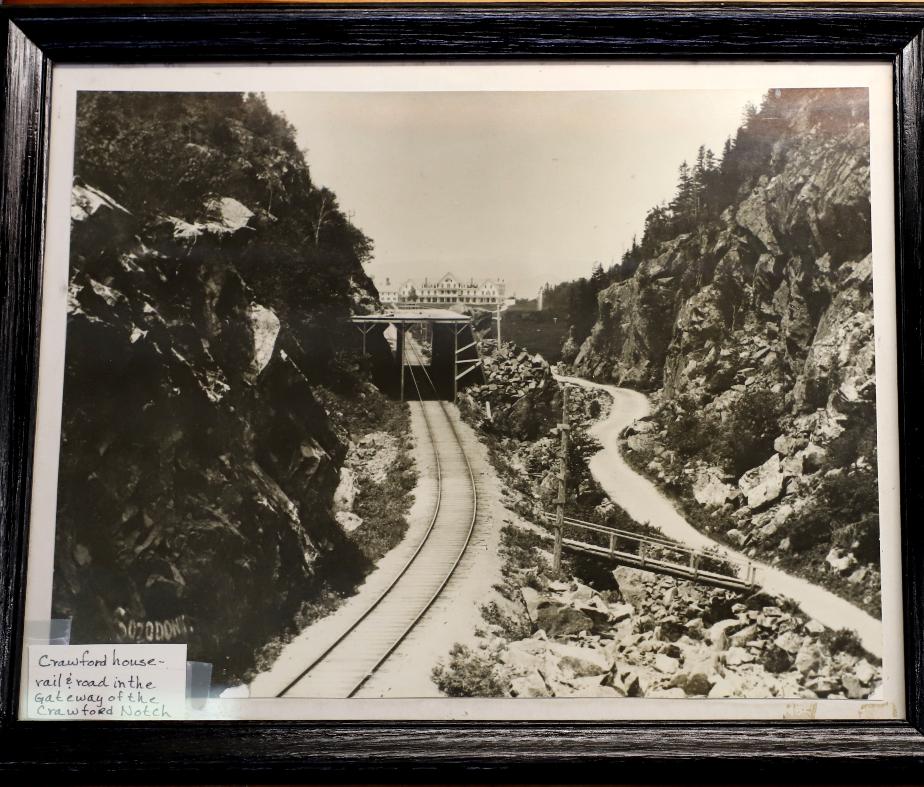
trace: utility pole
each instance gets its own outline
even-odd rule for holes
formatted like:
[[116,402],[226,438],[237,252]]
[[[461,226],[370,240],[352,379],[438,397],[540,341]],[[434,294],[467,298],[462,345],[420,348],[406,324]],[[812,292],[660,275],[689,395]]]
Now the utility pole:
[[566,499],[567,461],[569,445],[570,426],[568,422],[568,410],[569,386],[564,384],[562,394],[562,418],[559,428],[561,436],[558,494],[556,517],[556,527],[553,560],[553,570],[557,575],[560,571],[564,521],[564,510]]
[[458,336],[459,334],[458,329],[455,323],[451,323],[450,327],[453,333],[453,361],[452,374],[453,378],[452,401],[456,403],[458,391]]
[[501,346],[501,305],[500,301],[498,301],[494,318],[497,324],[497,345],[499,349]]

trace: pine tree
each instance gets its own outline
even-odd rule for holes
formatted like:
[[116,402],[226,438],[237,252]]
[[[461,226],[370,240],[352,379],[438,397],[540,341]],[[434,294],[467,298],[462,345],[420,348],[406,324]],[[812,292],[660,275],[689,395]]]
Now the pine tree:
[[595,294],[607,286],[607,279],[601,263],[598,260],[593,267],[590,282],[591,288]]

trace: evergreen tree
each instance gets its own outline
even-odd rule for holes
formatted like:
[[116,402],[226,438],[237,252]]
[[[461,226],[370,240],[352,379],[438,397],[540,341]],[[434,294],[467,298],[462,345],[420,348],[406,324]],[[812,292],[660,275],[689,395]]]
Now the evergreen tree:
[[593,268],[590,282],[591,288],[595,294],[607,286],[607,277],[600,262],[596,262]]

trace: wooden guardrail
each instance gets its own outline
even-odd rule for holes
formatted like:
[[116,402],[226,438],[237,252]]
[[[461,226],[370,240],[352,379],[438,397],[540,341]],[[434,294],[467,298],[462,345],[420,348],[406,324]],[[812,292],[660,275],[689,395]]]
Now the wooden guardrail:
[[[567,548],[609,558],[615,563],[713,586],[737,590],[753,590],[758,586],[756,568],[752,563],[733,559],[718,553],[695,549],[663,539],[564,516],[562,520],[562,545]],[[573,529],[603,535],[605,544],[565,537],[564,530]],[[558,515],[543,511],[543,517],[557,529]]]

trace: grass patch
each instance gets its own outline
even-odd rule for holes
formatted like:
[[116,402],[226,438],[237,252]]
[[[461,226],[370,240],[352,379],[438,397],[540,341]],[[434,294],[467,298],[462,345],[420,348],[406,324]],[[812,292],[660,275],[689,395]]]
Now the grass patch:
[[409,449],[402,443],[397,457],[386,479],[380,483],[367,481],[361,485],[354,502],[353,512],[363,519],[363,524],[353,535],[353,541],[370,561],[376,561],[403,539],[408,527],[407,516],[418,476]]

